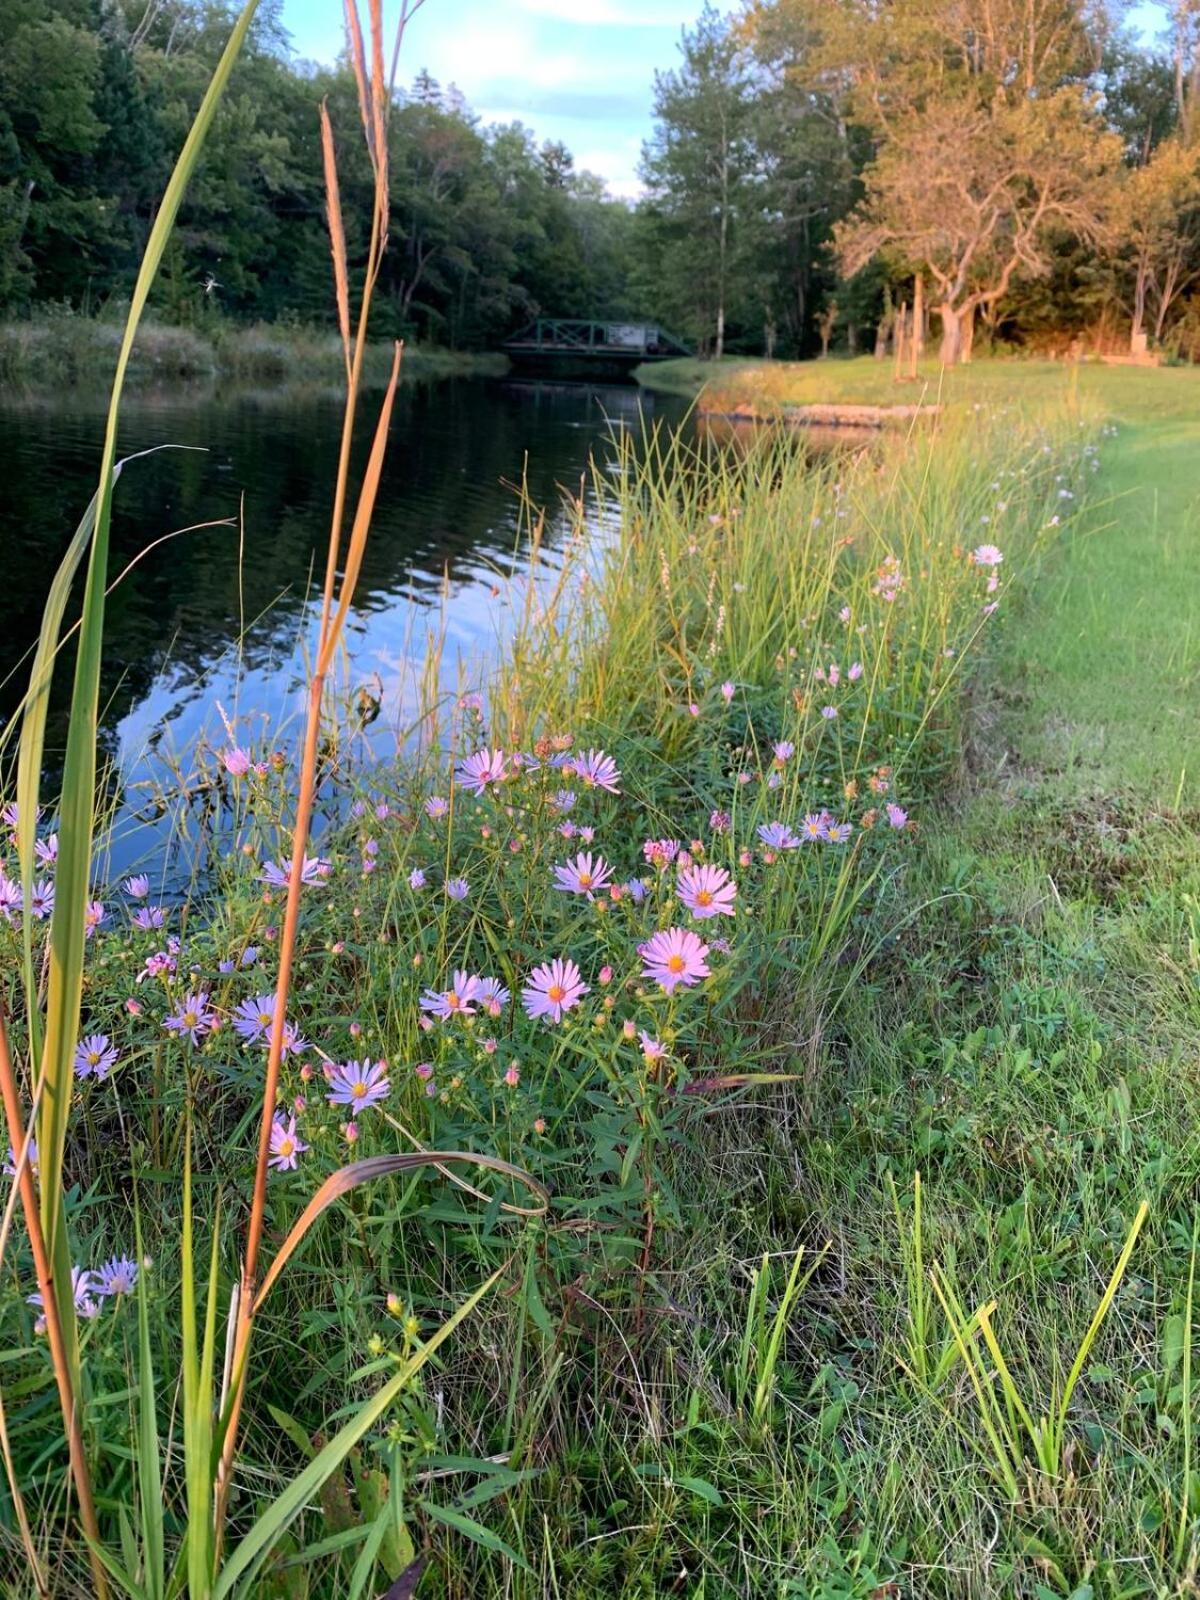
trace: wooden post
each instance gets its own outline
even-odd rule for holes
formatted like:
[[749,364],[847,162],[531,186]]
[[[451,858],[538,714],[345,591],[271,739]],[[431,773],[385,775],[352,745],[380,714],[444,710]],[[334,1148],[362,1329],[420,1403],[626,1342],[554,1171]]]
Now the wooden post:
[[909,355],[909,377],[914,380],[918,377],[918,362],[922,340],[923,324],[923,276],[919,273],[915,277],[912,334]]
[[894,381],[901,381],[904,374],[904,356],[907,320],[907,301],[902,301],[895,319],[895,358]]

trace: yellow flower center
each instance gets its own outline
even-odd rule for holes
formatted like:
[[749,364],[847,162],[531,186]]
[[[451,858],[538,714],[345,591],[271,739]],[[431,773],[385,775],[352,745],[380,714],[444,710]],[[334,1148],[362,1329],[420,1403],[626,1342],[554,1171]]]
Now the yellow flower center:
[[286,1137],[280,1142],[279,1149],[279,1154],[285,1158],[291,1156],[295,1148],[295,1142],[291,1137]]
[[683,972],[685,968],[685,961],[681,954],[676,953],[670,956],[666,963],[668,970],[674,973],[678,974]]
[[96,1050],[88,1051],[87,1060],[90,1065],[95,1066],[99,1064],[100,1058],[100,1052]]
[[587,889],[591,887],[594,879],[590,873],[582,872],[578,876],[579,886],[583,889]]
[[447,1003],[450,1009],[454,1010],[459,1008],[461,1004],[460,996],[454,990],[447,993]]
[[713,903],[713,893],[702,889],[697,892],[695,898],[698,905],[706,907]]
[[559,1004],[566,998],[566,991],[564,987],[555,983],[549,987],[547,991],[547,997],[552,1003]]
[[360,1098],[365,1096],[368,1091],[366,1083],[360,1079],[353,1084],[351,1092],[353,1098]]

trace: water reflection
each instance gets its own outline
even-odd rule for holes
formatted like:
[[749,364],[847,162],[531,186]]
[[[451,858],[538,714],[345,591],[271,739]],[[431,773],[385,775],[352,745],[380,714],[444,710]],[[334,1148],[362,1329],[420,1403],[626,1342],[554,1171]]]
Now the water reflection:
[[[226,517],[232,521],[159,543],[134,565],[110,598],[101,694],[103,748],[130,786],[147,776],[157,746],[185,750],[207,727],[220,737],[217,703],[281,727],[296,710],[304,678],[304,644],[313,632],[307,603],[322,577],[341,409],[334,395],[242,393],[204,397],[141,396],[124,409],[120,454],[169,444],[202,448],[162,452],[130,464],[117,486],[112,531],[112,575],[171,530]],[[444,669],[451,681],[493,647],[504,622],[499,584],[519,561],[525,530],[518,487],[524,480],[531,503],[547,509],[546,547],[551,559],[564,525],[562,495],[579,493],[593,452],[603,468],[613,425],[640,428],[644,420],[678,421],[686,407],[630,388],[505,380],[446,380],[403,387],[398,397],[388,458],[347,637],[354,680],[382,685],[378,738],[401,725],[430,630],[445,621]],[[9,611],[0,638],[0,716],[12,714],[25,676],[16,664],[37,631],[50,576],[93,489],[104,423],[102,398],[81,396],[63,403],[6,403],[0,411],[6,478],[0,528]],[[64,658],[58,674],[46,752],[52,774],[62,753],[70,662]],[[116,869],[145,854],[147,839],[125,826],[113,861]],[[369,444],[369,417],[357,446],[360,463]]]

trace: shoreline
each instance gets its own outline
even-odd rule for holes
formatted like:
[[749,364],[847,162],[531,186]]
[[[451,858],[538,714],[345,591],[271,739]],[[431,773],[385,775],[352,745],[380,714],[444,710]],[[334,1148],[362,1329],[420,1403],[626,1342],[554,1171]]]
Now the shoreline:
[[[222,324],[204,331],[150,322],[138,333],[127,380],[139,391],[184,383],[197,394],[218,383],[233,381],[247,386],[277,384],[299,387],[320,387],[345,383],[341,341],[333,331],[265,324]],[[49,385],[74,384],[107,392],[121,337],[121,327],[108,321],[66,316],[0,323],[0,382],[8,397]],[[467,376],[503,375],[510,365],[501,352],[460,352],[407,344],[401,366],[401,381]],[[363,382],[372,387],[385,385],[391,363],[392,341],[375,341],[366,350]]]

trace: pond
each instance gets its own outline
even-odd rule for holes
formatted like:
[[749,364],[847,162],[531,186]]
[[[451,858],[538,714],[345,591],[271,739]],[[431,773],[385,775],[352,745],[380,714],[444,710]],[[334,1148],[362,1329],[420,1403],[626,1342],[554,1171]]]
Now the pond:
[[[302,707],[306,648],[316,629],[309,602],[321,585],[341,422],[337,396],[252,393],[212,397],[134,397],[123,410],[119,455],[174,445],[125,467],[115,497],[109,581],[124,573],[109,600],[102,690],[102,754],[113,763],[122,783],[109,870],[161,866],[171,825],[146,820],[149,784],[204,734],[224,743],[220,713],[261,715],[266,733],[283,729]],[[384,701],[375,736],[381,751],[412,708],[430,631],[444,630],[443,681],[453,686],[462,667],[469,676],[504,634],[502,575],[519,568],[527,526],[518,489],[524,478],[531,504],[545,509],[548,559],[567,530],[563,493],[577,493],[593,455],[602,472],[614,466],[613,430],[681,422],[687,403],[631,387],[498,379],[455,379],[407,385],[399,393],[378,506],[347,634],[350,665],[345,687],[367,683]],[[0,405],[5,480],[0,526],[7,606],[0,642],[0,717],[10,716],[28,679],[22,657],[36,636],[51,575],[94,488],[104,423],[103,396],[58,398]],[[47,742],[48,782],[53,783],[63,746],[70,670],[65,662],[58,675]],[[226,517],[231,525],[197,528]]]

